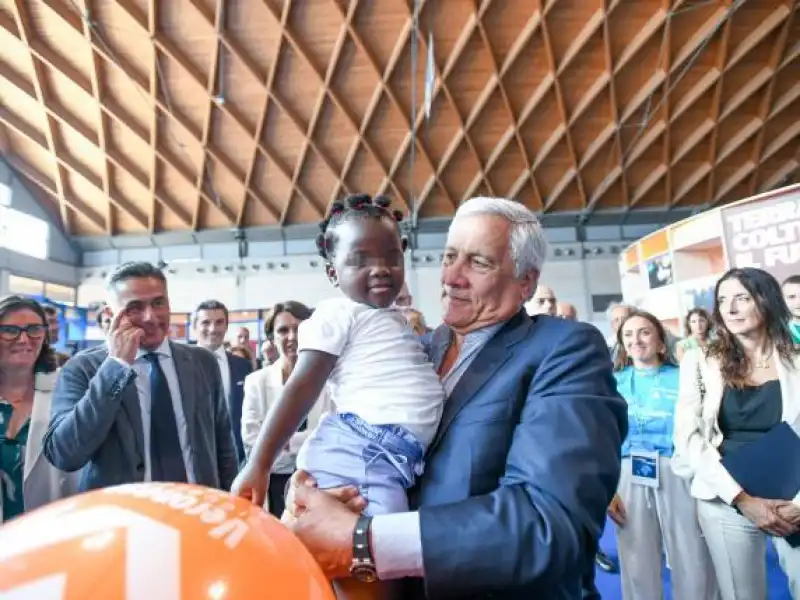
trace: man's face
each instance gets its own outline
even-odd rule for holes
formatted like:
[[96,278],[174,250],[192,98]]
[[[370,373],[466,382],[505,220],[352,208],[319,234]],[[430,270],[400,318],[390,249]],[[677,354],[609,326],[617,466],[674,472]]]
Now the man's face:
[[556,316],[557,312],[557,300],[554,291],[548,287],[539,285],[536,290],[533,297],[528,304],[527,307],[529,314],[534,315],[543,314],[551,316]]
[[564,302],[559,302],[557,305],[557,309],[556,313],[558,317],[567,320],[573,321],[577,320],[577,313],[576,308],[572,304]]
[[58,342],[60,334],[59,327],[58,316],[57,312],[53,311],[53,312],[46,312],[48,331],[48,340],[50,344],[55,344]]
[[457,218],[450,226],[442,267],[442,295],[443,321],[457,333],[462,334],[509,319],[517,313],[536,284],[538,273],[533,272],[517,277],[509,249],[510,223],[502,217],[491,215],[475,215]]
[[623,322],[628,316],[630,313],[630,309],[627,307],[621,306],[617,306],[612,309],[611,314],[611,330],[615,338]]
[[793,318],[800,320],[800,284],[789,283],[784,285],[782,290],[786,302]]
[[170,323],[170,308],[166,284],[157,278],[151,277],[141,277],[126,280],[116,284],[109,297],[108,306],[113,315],[122,310],[132,325],[143,330],[144,334],[140,346],[146,350],[154,350],[159,347],[169,333]]
[[195,316],[194,329],[198,345],[208,349],[213,352],[221,346],[224,340],[228,325],[224,309],[212,309],[210,310],[198,310]]
[[103,312],[99,318],[98,324],[103,333],[107,334],[110,328],[111,322],[111,317],[107,313]]

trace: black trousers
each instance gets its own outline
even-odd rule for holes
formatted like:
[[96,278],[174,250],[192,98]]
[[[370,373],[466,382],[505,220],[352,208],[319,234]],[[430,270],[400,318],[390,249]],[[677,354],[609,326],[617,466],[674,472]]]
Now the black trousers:
[[281,474],[271,473],[268,491],[269,512],[278,518],[282,517],[285,507],[285,500],[284,496],[291,474]]

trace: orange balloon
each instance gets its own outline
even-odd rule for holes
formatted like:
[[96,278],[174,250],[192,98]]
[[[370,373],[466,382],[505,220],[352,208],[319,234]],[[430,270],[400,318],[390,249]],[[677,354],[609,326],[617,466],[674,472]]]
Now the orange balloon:
[[5,600],[246,600],[263,598],[293,600],[335,600],[331,586],[306,548],[284,525],[252,504],[223,492],[194,485],[162,483],[143,483],[107,488],[60,501],[20,517],[0,527],[0,596]]

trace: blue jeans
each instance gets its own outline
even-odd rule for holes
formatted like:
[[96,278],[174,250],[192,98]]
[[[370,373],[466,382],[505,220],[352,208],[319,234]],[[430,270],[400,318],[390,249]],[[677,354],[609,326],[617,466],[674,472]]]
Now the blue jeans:
[[351,412],[326,416],[300,449],[297,460],[297,468],[311,472],[321,490],[355,484],[368,503],[365,513],[373,515],[408,511],[406,491],[424,471],[424,452],[422,446],[408,430],[398,425],[371,425]]

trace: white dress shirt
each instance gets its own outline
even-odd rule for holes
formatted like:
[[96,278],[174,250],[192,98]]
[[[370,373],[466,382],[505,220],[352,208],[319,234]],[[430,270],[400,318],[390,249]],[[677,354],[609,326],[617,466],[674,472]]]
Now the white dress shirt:
[[226,401],[230,401],[231,386],[230,367],[227,353],[224,346],[219,346],[213,353],[219,365]]
[[[184,412],[179,382],[169,342],[165,339],[159,347],[154,351],[158,356],[159,364],[165,376],[170,392],[177,425],[179,440],[185,464],[188,483],[195,483],[192,452],[189,442],[186,417]],[[144,446],[147,450],[144,453],[145,468],[144,481],[152,481],[150,450],[150,426],[152,401],[150,390],[150,364],[145,357],[150,351],[140,349],[134,362],[131,367],[136,374],[136,385],[140,403],[144,441]]]

